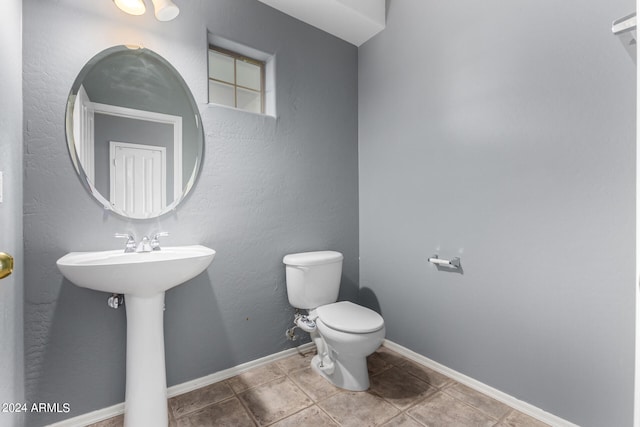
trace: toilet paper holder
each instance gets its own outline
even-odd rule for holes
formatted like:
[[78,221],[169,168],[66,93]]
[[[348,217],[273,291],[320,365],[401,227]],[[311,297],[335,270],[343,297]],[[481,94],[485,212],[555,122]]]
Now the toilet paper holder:
[[428,257],[428,262],[432,263],[437,266],[442,266],[453,267],[457,269],[461,268],[460,258],[459,257],[455,257],[449,260],[447,259],[440,259],[438,255],[436,254],[429,258]]

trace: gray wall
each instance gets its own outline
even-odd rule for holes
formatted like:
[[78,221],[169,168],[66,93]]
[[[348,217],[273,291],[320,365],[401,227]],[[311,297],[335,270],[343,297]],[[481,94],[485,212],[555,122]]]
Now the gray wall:
[[[24,402],[23,327],[22,323],[23,303],[23,268],[22,225],[22,172],[23,141],[22,130],[22,36],[21,32],[22,4],[21,0],[9,0],[3,4],[4,10],[0,19],[0,63],[2,67],[0,82],[0,149],[0,169],[3,173],[3,201],[0,205],[0,252],[6,252],[15,257],[15,272],[0,282],[0,364],[2,371],[0,382],[0,403]],[[21,414],[13,413],[0,413],[0,427],[20,426],[23,422]]]
[[[611,21],[636,9],[633,0],[587,1],[454,1],[390,0],[386,30],[359,49],[360,276],[363,298],[369,305],[379,305],[386,322],[388,338],[434,360],[581,426],[628,426],[632,424],[634,363],[635,179],[635,67],[617,38],[611,34]],[[443,257],[461,256],[464,275],[439,271],[426,260],[436,252]]]
[[[124,400],[125,352],[125,311],[108,309],[105,294],[76,287],[62,278],[55,266],[56,259],[70,251],[116,249],[124,243],[111,237],[116,231],[134,231],[138,236],[158,230],[171,232],[164,245],[205,244],[218,252],[207,273],[167,293],[165,319],[166,354],[168,385],[174,385],[289,348],[284,333],[294,314],[287,301],[282,257],[287,253],[328,248],[344,252],[346,258],[341,299],[356,299],[358,278],[357,110],[357,48],[277,12],[254,0],[195,0],[176,2],[182,10],[175,22],[159,23],[149,11],[142,18],[125,15],[110,2],[25,0],[24,5],[24,111],[28,129],[25,135],[25,337],[28,401],[70,403],[70,414],[33,414],[27,425],[38,425],[119,403]],[[109,214],[90,198],[77,178],[67,152],[64,130],[65,105],[69,89],[86,61],[105,48],[121,43],[139,43],[165,57],[182,75],[195,96],[202,115],[206,141],[203,170],[193,192],[175,212],[154,221],[127,221]],[[207,105],[207,31],[276,55],[278,119]]]

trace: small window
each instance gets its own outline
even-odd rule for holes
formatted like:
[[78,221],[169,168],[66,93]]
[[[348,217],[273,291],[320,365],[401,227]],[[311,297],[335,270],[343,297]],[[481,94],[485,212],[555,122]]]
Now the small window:
[[209,102],[228,106],[256,113],[264,113],[265,107],[265,62],[250,58],[216,46],[210,45],[208,54],[209,74]]

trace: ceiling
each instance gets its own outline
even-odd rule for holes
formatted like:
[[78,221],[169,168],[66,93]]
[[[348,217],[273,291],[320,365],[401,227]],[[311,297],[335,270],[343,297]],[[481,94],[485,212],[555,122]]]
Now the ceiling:
[[358,47],[385,28],[385,0],[258,0],[263,3],[344,40]]

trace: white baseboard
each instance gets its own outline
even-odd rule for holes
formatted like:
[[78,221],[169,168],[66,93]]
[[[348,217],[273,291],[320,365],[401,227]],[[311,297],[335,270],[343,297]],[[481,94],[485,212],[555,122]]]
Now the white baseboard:
[[78,416],[57,422],[57,423],[47,425],[46,427],[83,427],[123,414],[124,412],[124,403],[120,403],[115,405]]
[[[299,351],[306,352],[316,347],[313,343],[307,343],[298,347],[286,350],[221,371],[180,384],[168,387],[167,394],[169,398],[195,390],[206,386],[235,376],[257,367],[262,366],[298,353]],[[124,413],[124,403],[120,403],[115,405],[88,413],[48,425],[47,427],[82,427],[120,415]]]
[[451,378],[458,382],[484,394],[515,409],[540,421],[555,427],[580,427],[575,424],[547,412],[537,407],[522,401],[512,396],[465,375],[447,367],[398,344],[385,339],[383,346],[388,348],[409,359],[434,370]]

